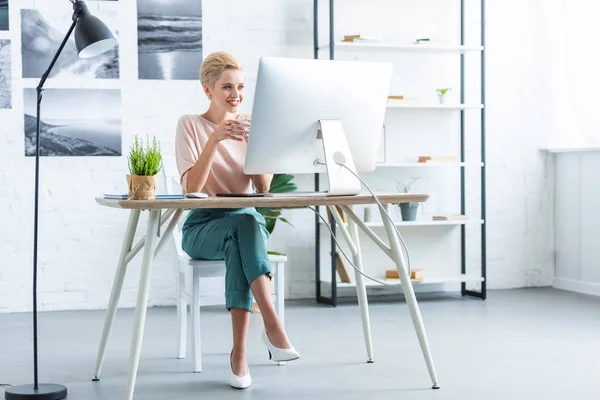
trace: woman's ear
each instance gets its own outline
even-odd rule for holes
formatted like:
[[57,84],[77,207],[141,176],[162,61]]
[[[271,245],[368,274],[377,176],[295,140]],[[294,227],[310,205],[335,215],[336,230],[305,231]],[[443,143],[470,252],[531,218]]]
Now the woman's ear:
[[202,85],[205,93],[209,100],[213,99],[212,98],[211,89],[206,83]]

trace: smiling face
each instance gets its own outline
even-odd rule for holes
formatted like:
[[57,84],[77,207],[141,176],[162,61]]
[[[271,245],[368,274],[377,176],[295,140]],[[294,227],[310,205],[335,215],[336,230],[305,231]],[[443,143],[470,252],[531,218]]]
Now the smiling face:
[[210,99],[213,106],[220,110],[230,113],[236,113],[244,97],[245,75],[244,71],[237,69],[225,69],[212,87],[205,84],[205,90]]

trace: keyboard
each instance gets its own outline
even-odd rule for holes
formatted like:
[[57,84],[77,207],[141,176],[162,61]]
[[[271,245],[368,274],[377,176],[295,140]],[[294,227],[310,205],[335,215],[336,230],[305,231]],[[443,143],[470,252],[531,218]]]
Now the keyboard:
[[265,197],[323,197],[327,196],[327,192],[321,191],[292,191],[294,192],[276,193],[264,193]]

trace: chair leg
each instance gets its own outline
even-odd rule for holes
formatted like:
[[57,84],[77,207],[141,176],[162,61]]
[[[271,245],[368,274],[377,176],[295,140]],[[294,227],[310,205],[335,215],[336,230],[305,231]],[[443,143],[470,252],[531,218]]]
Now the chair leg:
[[[284,266],[284,262],[275,262],[275,291],[276,311],[283,326],[285,327],[285,295],[284,274],[285,270]],[[286,365],[286,362],[277,362],[277,366],[282,366]]]
[[177,312],[179,327],[179,338],[178,349],[179,347],[178,358],[183,360],[186,356],[187,350],[187,331],[188,327],[187,316],[187,307],[188,303],[184,298],[183,293],[185,290],[185,276],[182,272],[178,272],[178,293]]
[[280,320],[281,320],[283,326],[285,326],[285,296],[284,273],[285,271],[283,262],[276,262],[275,282],[276,304],[276,310]]
[[200,279],[195,269],[194,268],[193,277],[193,284],[192,305],[190,310],[193,328],[193,341],[194,363],[194,372],[202,372],[201,347],[201,333],[200,310]]

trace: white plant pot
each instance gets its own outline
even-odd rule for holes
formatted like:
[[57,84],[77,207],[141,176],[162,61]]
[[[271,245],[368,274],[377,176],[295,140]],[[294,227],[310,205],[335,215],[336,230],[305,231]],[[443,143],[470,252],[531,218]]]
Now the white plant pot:
[[445,104],[446,97],[444,96],[446,95],[438,95],[439,103],[441,104]]

